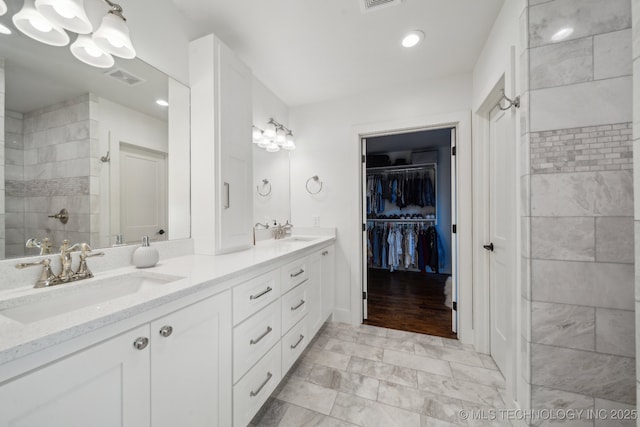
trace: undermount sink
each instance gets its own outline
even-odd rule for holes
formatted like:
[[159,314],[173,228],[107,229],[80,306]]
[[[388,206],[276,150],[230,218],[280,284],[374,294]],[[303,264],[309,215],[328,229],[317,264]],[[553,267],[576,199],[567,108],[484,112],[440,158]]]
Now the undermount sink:
[[306,242],[313,241],[319,238],[319,236],[308,236],[298,235],[294,235],[280,240],[281,241],[289,242],[294,241]]
[[98,310],[101,304],[114,299],[144,291],[172,282],[183,279],[183,277],[173,276],[148,272],[136,272],[128,274],[79,282],[67,285],[63,284],[33,295],[0,302],[0,315],[7,317],[22,323],[32,323],[83,308],[94,306]]

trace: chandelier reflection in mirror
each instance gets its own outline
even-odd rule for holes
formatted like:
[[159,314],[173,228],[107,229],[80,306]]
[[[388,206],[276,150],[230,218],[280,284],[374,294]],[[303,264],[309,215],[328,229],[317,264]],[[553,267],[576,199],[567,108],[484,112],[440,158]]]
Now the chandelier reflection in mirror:
[[296,147],[292,131],[272,118],[271,117],[264,130],[253,125],[253,141],[258,147],[266,149],[269,152],[278,152],[281,148],[287,150],[294,150]]
[[95,67],[108,68],[114,65],[114,55],[122,58],[129,59],[135,58],[136,53],[131,41],[129,31],[121,6],[108,0],[103,0],[110,8],[107,14],[103,18],[100,25],[95,31],[88,17],[84,7],[84,0],[25,0],[22,9],[12,17],[13,24],[24,34],[40,42],[54,46],[66,46],[71,41],[67,30],[78,34],[75,42],[71,44],[70,49],[72,53],[78,60]]

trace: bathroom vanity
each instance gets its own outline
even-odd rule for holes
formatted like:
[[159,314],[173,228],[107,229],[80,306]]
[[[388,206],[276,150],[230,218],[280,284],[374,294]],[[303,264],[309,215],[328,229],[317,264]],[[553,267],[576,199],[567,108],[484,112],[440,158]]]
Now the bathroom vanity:
[[334,236],[293,236],[286,239],[261,241],[250,249],[223,255],[189,255],[163,260],[153,269],[140,270],[130,267],[99,274],[95,278],[50,288],[12,290],[0,298],[0,426],[106,426],[246,426],[331,314],[334,296]]

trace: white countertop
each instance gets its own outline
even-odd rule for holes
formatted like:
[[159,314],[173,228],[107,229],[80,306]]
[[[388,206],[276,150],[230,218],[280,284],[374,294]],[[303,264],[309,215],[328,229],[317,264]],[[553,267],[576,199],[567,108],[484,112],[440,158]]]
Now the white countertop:
[[[153,268],[139,270],[132,266],[97,274],[94,278],[42,289],[24,288],[0,293],[0,365],[34,353],[52,346],[135,316],[197,292],[206,291],[212,295],[229,289],[233,284],[233,279],[285,261],[322,247],[336,239],[332,236],[314,236],[312,241],[290,240],[271,240],[261,241],[249,249],[228,254],[214,256],[200,255],[189,255],[162,260]],[[30,323],[22,323],[2,315],[1,309],[19,305],[21,299],[42,297],[43,302],[58,292],[72,292],[76,289],[115,277],[143,271],[154,274],[183,277],[178,280],[134,293]]]

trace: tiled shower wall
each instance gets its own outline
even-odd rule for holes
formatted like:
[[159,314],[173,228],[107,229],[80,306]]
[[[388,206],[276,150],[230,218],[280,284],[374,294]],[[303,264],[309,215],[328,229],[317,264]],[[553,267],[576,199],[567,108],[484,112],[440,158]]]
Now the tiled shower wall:
[[6,110],[5,127],[4,167],[5,171],[5,195],[4,200],[5,204],[6,220],[5,226],[6,240],[5,252],[7,257],[23,256],[25,252],[25,225],[24,221],[25,203],[23,188],[24,178],[24,149],[23,126],[23,114]]
[[[523,177],[524,187],[529,190],[523,222],[527,261],[524,276],[530,286],[524,286],[525,309],[523,355],[531,370],[525,374],[531,385],[531,407],[535,409],[561,408],[584,409],[636,408],[635,351],[633,201],[631,130],[632,110],[631,0],[530,0],[528,11],[529,63],[528,126],[522,142],[529,146],[528,177]],[[550,39],[557,31],[570,25],[574,31],[565,39],[554,42]],[[581,425],[602,425],[593,420],[581,420]]]
[[[60,246],[63,239],[68,239],[73,242],[87,242],[94,246],[97,242],[97,234],[88,230],[99,230],[99,196],[91,191],[97,184],[98,161],[96,157],[97,149],[97,101],[87,94],[68,101],[25,114],[22,121],[23,157],[24,161],[22,181],[17,174],[7,181],[8,198],[16,211],[23,207],[23,215],[15,214],[15,231],[10,234],[7,241],[8,256],[37,255],[37,249],[24,249],[25,240],[32,237],[40,240],[47,236],[51,241],[54,249]],[[69,220],[66,225],[48,216],[58,212],[65,207],[69,213]],[[16,232],[21,220],[23,221],[23,233]]]

